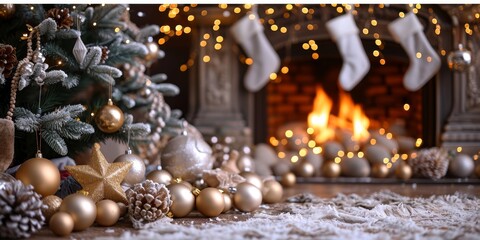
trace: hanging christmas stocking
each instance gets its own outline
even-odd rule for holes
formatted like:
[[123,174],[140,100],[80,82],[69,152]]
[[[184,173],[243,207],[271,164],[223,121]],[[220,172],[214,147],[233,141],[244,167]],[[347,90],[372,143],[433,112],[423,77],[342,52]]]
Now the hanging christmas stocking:
[[344,90],[349,91],[354,88],[367,73],[370,68],[369,60],[362,45],[359,35],[358,36],[359,30],[355,23],[353,16],[349,13],[330,20],[325,24],[333,40],[337,44],[343,60],[343,64],[340,72],[339,79],[340,85]]
[[248,56],[253,59],[253,63],[248,69],[244,78],[244,84],[247,90],[254,92],[259,90],[268,83],[270,74],[277,72],[280,66],[280,60],[278,55],[275,51],[263,32],[264,28],[259,21],[259,17],[255,10],[245,16],[234,24],[231,28],[231,32],[235,40],[244,50]]
[[409,12],[405,17],[394,20],[388,27],[390,32],[395,40],[400,43],[409,56],[410,64],[404,76],[404,86],[411,91],[415,91],[419,89],[430,79],[437,73],[440,68],[441,64],[440,58],[428,41],[423,31],[423,26],[413,12]]

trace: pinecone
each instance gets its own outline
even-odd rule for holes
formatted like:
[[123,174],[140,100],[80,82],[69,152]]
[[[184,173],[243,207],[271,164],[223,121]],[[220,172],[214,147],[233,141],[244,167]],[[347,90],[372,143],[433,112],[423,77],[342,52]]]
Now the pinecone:
[[16,52],[15,48],[10,45],[8,45],[0,44],[0,75],[2,72],[2,68],[3,70],[3,75],[6,77],[10,77],[14,68],[17,64],[18,63],[16,55]]
[[447,172],[449,162],[448,153],[445,149],[441,148],[434,147],[429,149],[423,149],[418,152],[416,157],[411,159],[409,165],[411,165],[413,172],[415,176],[431,178],[432,179],[439,179],[445,176]]
[[41,196],[37,193],[33,191],[33,186],[31,185],[25,186],[21,181],[17,180],[16,181],[6,184],[4,189],[0,190],[0,238],[29,238],[31,233],[35,232],[41,228],[45,220],[41,210],[44,206],[41,200]]
[[108,59],[108,55],[110,51],[109,51],[108,47],[104,46],[101,47],[102,52],[101,59],[101,63],[106,63],[104,62]]
[[60,29],[70,29],[70,28],[73,24],[73,19],[70,14],[68,8],[59,9],[57,8],[53,8],[47,11],[47,17],[52,18],[57,23],[57,27]]
[[164,184],[157,183],[150,180],[143,181],[145,182],[135,184],[134,186],[126,191],[126,195],[129,202],[128,207],[128,213],[131,220],[144,223],[145,222],[153,222],[157,220],[166,216],[172,203],[169,191]]

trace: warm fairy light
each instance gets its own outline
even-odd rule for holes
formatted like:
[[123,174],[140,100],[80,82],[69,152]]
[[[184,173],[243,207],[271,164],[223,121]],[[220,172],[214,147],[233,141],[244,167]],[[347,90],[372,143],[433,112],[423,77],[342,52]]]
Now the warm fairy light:
[[275,73],[271,73],[269,76],[270,80],[275,80],[277,78],[277,74]]
[[288,140],[287,139],[283,139],[279,142],[283,145],[287,145],[288,144]]
[[343,12],[343,8],[341,7],[337,7],[336,9],[337,13],[342,13]]
[[222,9],[226,9],[228,6],[228,4],[222,3],[224,4],[219,4],[219,7]]
[[278,26],[274,24],[275,25],[271,25],[270,28],[271,30],[275,32],[276,31],[278,30]]
[[186,64],[182,64],[180,67],[180,71],[183,72],[185,72],[188,68]]
[[479,159],[479,155],[477,154],[476,153],[473,157],[473,160],[476,161]]
[[334,160],[335,163],[339,164],[341,162],[341,158],[339,157],[335,157]]
[[357,153],[357,155],[359,158],[363,158],[364,157],[364,153],[360,151],[360,152]]
[[210,56],[206,55],[203,57],[203,62],[207,63],[210,62]]
[[422,53],[421,52],[417,52],[416,54],[416,58],[420,59],[422,57]]
[[378,132],[380,133],[378,134],[384,135],[385,133],[385,129],[384,128],[380,128]]
[[234,9],[234,13],[238,14],[239,13],[241,12],[241,8],[239,7],[235,7]]
[[311,49],[314,51],[318,50],[318,45],[317,44],[313,44],[312,46],[311,44]]
[[93,111],[90,115],[91,115],[93,118],[95,114],[94,113]]
[[201,12],[201,16],[206,16],[208,13],[208,11],[206,10],[202,10]]
[[271,145],[276,147],[277,145],[278,147],[279,142],[276,138],[272,136],[269,140]]
[[340,149],[337,153],[337,156],[340,157],[344,157],[345,156],[345,152],[341,150]]
[[34,10],[34,6],[31,6],[30,9],[31,10],[33,11]]
[[244,4],[244,9],[249,9],[253,6],[251,4]]
[[93,22],[92,25],[95,26],[98,24],[95,22]]
[[302,139],[295,139],[294,143],[296,144],[294,145],[298,145],[296,146],[300,145],[302,141],[300,140]]
[[203,37],[206,41],[207,40],[210,38],[210,34],[206,33],[203,35]]
[[416,158],[417,157],[417,153],[415,152],[414,152],[410,154],[410,158]]
[[222,47],[223,46],[219,43],[217,43],[214,45],[214,49],[216,50],[220,50]]
[[402,160],[407,160],[408,158],[408,154],[402,154],[401,157]]
[[320,147],[314,147],[312,151],[313,151],[314,154],[318,154],[322,153],[323,149]]
[[270,15],[274,13],[275,12],[273,8],[269,8],[265,10],[265,14]]
[[317,60],[319,58],[319,54],[317,53],[312,53],[312,59]]
[[403,106],[403,108],[405,111],[409,111],[410,109],[410,105],[407,103],[406,102]]
[[312,134],[314,133],[314,129],[310,127],[308,128],[307,129],[307,133],[311,135]]
[[376,39],[375,42],[376,45],[378,46],[382,45],[382,41],[380,39]]
[[293,131],[291,130],[287,130],[285,131],[285,135],[287,138],[291,138],[293,135]]
[[387,139],[392,139],[393,138],[393,134],[391,133],[387,133],[386,136]]
[[440,52],[442,56],[445,56],[446,54],[446,50],[442,49]]
[[169,31],[171,30],[169,25],[164,25],[160,27],[160,32],[165,33],[171,32]]
[[412,12],[415,14],[419,13],[418,12],[418,9],[414,8],[413,10],[412,8]]
[[309,148],[314,148],[316,146],[316,142],[313,140],[308,141],[308,144],[307,144]]
[[285,27],[281,27],[280,30],[281,33],[286,33],[287,32],[287,28]]
[[58,65],[62,65],[62,61],[60,59],[57,63]]
[[120,32],[120,28],[118,27],[117,27],[113,30],[117,33]]
[[245,60],[245,64],[249,65],[253,64],[253,59],[251,58],[246,58]]
[[128,39],[124,42],[127,44],[131,43],[130,42],[130,40]]
[[383,163],[386,164],[390,161],[388,158],[383,158]]
[[211,28],[215,31],[217,31],[221,28],[220,27],[219,25],[215,25]]
[[305,157],[307,154],[307,149],[303,148],[299,150],[299,156],[301,157]]
[[348,152],[347,155],[348,158],[353,158],[354,157],[354,153],[352,152]]
[[217,19],[214,20],[214,25],[220,25],[221,24],[221,20]]
[[377,26],[377,20],[373,19],[372,19],[370,23],[371,23],[372,26]]
[[307,29],[311,31],[314,30],[315,27],[313,26],[315,25],[309,24],[307,25]]
[[207,41],[203,40],[201,42],[200,40],[200,45],[201,47],[205,47],[207,45]]
[[290,160],[291,160],[292,163],[296,163],[299,159],[299,157],[295,155],[293,156],[292,156]]
[[220,43],[223,42],[224,38],[221,36],[217,36],[216,39],[216,41]]
[[438,22],[436,18],[432,18],[432,21],[431,19],[432,24],[437,24],[437,22]]
[[480,18],[480,13],[475,13],[475,18],[478,19]]
[[399,12],[399,16],[400,18],[404,18],[405,17],[405,13],[403,12]]
[[185,31],[183,32],[187,34],[191,32],[191,28],[187,26],[188,27],[185,27],[183,31]]
[[422,144],[422,139],[421,138],[417,138],[415,144],[415,145],[417,148],[421,146]]
[[188,12],[190,9],[190,7],[188,6],[184,6],[183,9],[184,12]]
[[392,163],[388,163],[387,162],[386,167],[389,169],[393,166]]
[[380,4],[377,6],[381,9],[383,9],[385,5],[384,4]]
[[188,21],[194,21],[195,17],[194,15],[189,15],[187,18]]
[[285,152],[278,152],[277,156],[282,159],[286,157],[286,156]]
[[310,47],[311,46],[307,43],[303,43],[302,46],[302,47],[304,50],[308,50]]
[[462,150],[462,146],[461,148],[460,146],[456,148],[456,150],[458,153],[462,152],[463,148]]
[[293,9],[293,8],[292,4],[288,4],[284,7],[288,10],[289,10],[289,11]]
[[385,65],[386,64],[386,60],[382,58],[382,59],[379,60],[379,62],[381,65]]
[[362,31],[363,34],[366,35],[370,32],[369,31],[368,28],[363,28]]
[[161,45],[165,44],[166,40],[164,38],[160,38],[158,41],[158,44]]
[[374,57],[378,57],[379,55],[379,51],[378,50],[374,50],[372,54]]
[[289,72],[289,68],[287,66],[283,66],[281,69],[281,71],[283,74],[287,74]]

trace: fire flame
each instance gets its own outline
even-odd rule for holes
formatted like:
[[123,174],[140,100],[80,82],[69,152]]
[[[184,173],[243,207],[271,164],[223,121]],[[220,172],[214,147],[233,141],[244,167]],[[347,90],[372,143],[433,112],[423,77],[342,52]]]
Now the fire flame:
[[352,140],[359,142],[367,141],[370,136],[368,129],[370,121],[363,111],[361,106],[359,104],[355,104],[351,97],[348,93],[341,91],[340,96],[339,115],[337,117],[330,114],[331,110],[333,104],[331,100],[321,87],[317,87],[313,110],[308,117],[308,125],[315,130],[316,138],[315,136],[315,141],[320,144],[332,138],[334,134],[334,129],[336,128],[349,129],[352,133]]

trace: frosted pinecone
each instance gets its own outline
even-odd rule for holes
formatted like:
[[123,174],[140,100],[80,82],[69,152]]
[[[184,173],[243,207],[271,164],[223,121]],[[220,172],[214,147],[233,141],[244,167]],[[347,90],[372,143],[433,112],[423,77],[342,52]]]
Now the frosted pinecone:
[[33,191],[33,186],[31,185],[25,186],[21,181],[17,180],[16,181],[6,184],[4,189],[0,190],[0,238],[29,238],[31,233],[35,232],[41,228],[45,220],[41,210],[44,206],[41,200],[41,196],[37,193]]
[[412,168],[414,176],[424,177],[434,179],[439,179],[445,176],[447,172],[449,162],[448,153],[445,149],[441,148],[433,147],[434,148],[424,149],[420,150],[415,158],[410,159],[410,164]]
[[135,184],[134,186],[126,191],[126,195],[129,202],[128,207],[128,213],[131,220],[146,223],[155,221],[166,216],[169,211],[170,207],[172,203],[169,191],[164,184],[157,183],[150,180],[143,181],[145,182]]

